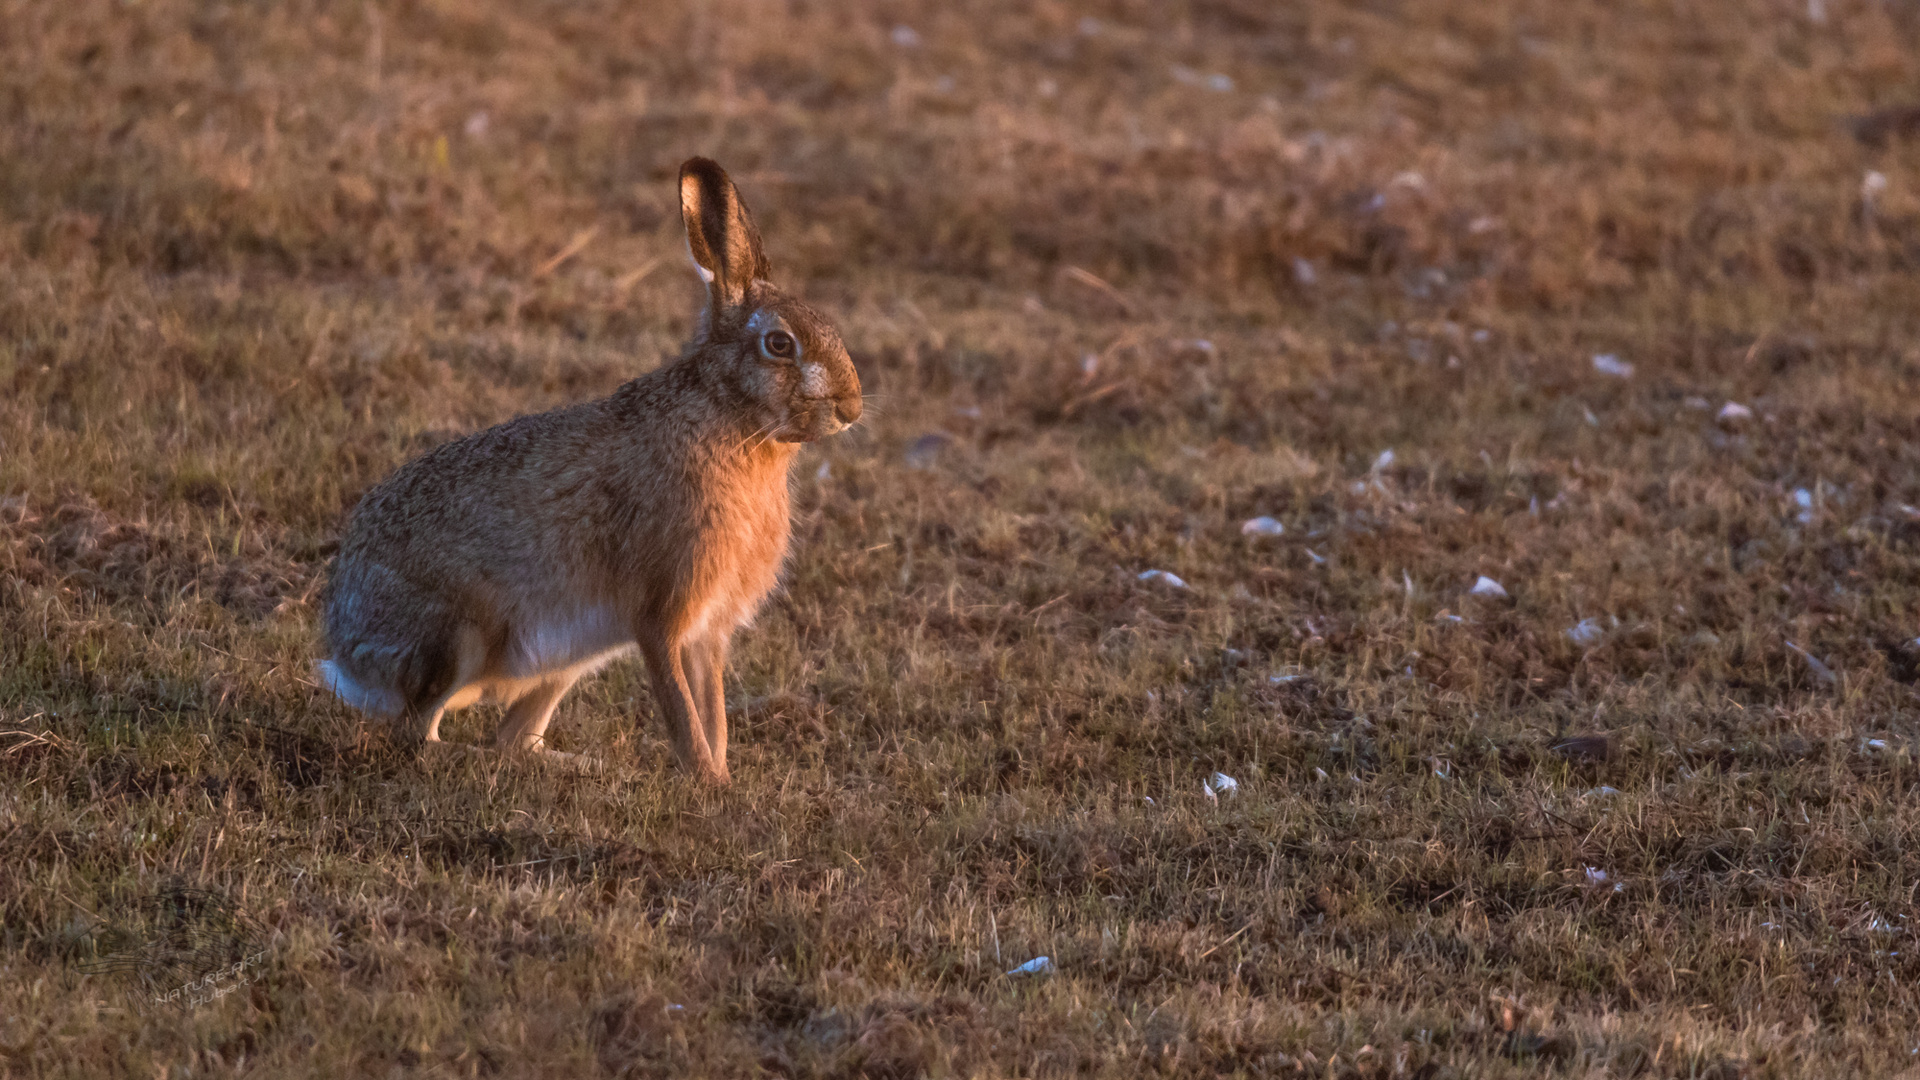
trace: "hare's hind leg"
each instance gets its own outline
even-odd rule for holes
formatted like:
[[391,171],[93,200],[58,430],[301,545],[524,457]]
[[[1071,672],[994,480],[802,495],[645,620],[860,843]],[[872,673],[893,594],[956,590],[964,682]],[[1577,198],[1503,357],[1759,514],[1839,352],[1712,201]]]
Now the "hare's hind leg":
[[406,704],[396,722],[396,734],[409,745],[422,746],[440,743],[438,725],[447,708],[462,708],[478,698],[478,687],[472,685],[480,675],[485,663],[485,642],[478,630],[469,626],[459,628],[443,641],[417,649],[409,659],[403,678],[407,686]]
[[728,739],[727,721],[724,694],[724,671],[727,660],[730,634],[723,630],[711,631],[704,640],[693,642],[684,647],[684,661],[688,682],[695,701],[710,753],[720,773],[724,776],[728,773],[726,762]]
[[600,773],[605,767],[596,757],[553,750],[546,744],[544,733],[559,702],[584,671],[582,667],[554,673],[528,691],[510,705],[506,716],[496,733],[495,746],[500,753],[526,752],[581,773]]
[[579,672],[571,669],[552,674],[513,702],[495,735],[495,747],[502,752],[522,750],[533,751],[546,750],[544,733],[559,702],[577,680]]

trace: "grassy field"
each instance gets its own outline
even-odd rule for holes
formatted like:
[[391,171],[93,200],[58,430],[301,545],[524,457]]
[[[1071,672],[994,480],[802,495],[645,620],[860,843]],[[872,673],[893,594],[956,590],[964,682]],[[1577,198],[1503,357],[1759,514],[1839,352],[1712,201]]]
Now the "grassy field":
[[[1888,1077],[1920,1063],[1920,723],[1920,286],[1920,90],[1920,9],[1898,2],[1516,0],[656,3],[0,1],[0,1076],[729,1076]],[[758,216],[779,278],[838,319],[871,398],[861,428],[802,454],[788,584],[735,647],[733,788],[709,791],[677,775],[637,664],[617,665],[563,703],[554,742],[620,763],[608,777],[571,777],[523,760],[418,761],[314,688],[317,600],[328,557],[359,494],[423,448],[515,415],[605,393],[676,351],[694,314],[672,175],[695,152],[724,162]],[[485,738],[485,709],[451,719],[451,738]],[[1045,954],[1054,974],[1004,974]]]

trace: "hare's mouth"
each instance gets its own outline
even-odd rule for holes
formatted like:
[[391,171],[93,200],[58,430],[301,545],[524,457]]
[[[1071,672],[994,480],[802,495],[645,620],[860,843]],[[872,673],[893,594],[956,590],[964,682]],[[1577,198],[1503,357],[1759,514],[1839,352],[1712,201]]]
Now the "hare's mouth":
[[852,425],[838,415],[833,399],[813,399],[807,401],[804,407],[796,409],[790,415],[786,428],[776,437],[782,442],[805,443],[817,441],[841,433]]
[[775,441],[798,444],[815,442],[839,434],[852,426],[833,417],[824,422],[804,427],[796,427],[782,432],[775,437]]

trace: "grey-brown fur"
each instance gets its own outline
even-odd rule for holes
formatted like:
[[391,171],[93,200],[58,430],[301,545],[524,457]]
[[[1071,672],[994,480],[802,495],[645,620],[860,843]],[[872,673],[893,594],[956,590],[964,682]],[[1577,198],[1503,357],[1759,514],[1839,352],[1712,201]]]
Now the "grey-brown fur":
[[[631,645],[645,657],[678,759],[712,781],[726,782],[726,722],[721,682],[731,631],[749,620],[776,581],[788,544],[788,474],[799,444],[844,430],[862,411],[858,378],[835,329],[818,313],[764,281],[768,267],[750,218],[725,172],[699,157],[682,166],[681,187],[690,253],[708,281],[709,303],[684,356],[623,386],[607,399],[522,417],[441,447],[401,468],[362,499],[336,558],[325,594],[325,633],[332,657],[320,666],[326,684],[362,711],[397,718],[410,738],[435,742],[440,714],[486,694],[512,703],[494,741],[503,749],[539,749],[554,706],[576,679]],[[780,333],[791,335],[795,359],[782,358]]]

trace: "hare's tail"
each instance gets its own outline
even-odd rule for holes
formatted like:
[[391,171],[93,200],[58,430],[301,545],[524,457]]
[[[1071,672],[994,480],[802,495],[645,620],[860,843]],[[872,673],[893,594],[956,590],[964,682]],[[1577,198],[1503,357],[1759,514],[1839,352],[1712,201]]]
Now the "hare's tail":
[[335,660],[322,660],[317,665],[317,671],[321,684],[353,709],[367,714],[388,718],[398,717],[405,707],[405,700],[397,690],[382,686],[369,686],[357,679]]

